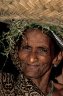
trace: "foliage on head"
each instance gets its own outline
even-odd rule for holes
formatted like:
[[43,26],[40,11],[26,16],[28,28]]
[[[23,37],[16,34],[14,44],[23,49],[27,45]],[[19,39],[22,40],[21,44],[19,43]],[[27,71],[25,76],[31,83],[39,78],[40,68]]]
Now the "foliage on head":
[[[10,31],[7,32],[3,34],[3,36],[1,40],[0,38],[0,42],[4,45],[4,50],[2,54],[8,55],[8,53],[9,53],[11,49],[13,49],[15,45],[16,45],[19,40],[20,37],[22,37],[24,30],[31,29],[37,29],[45,31],[43,32],[45,33],[49,36],[50,35],[52,39],[51,30],[54,31],[55,35],[56,34],[61,38],[63,38],[63,28],[59,26],[56,26],[47,24],[43,24],[39,22],[37,22],[33,20],[13,20],[9,23],[10,25],[9,29],[10,27]],[[6,46],[3,41],[5,40],[3,39],[5,39],[8,46],[6,48],[5,45]]]

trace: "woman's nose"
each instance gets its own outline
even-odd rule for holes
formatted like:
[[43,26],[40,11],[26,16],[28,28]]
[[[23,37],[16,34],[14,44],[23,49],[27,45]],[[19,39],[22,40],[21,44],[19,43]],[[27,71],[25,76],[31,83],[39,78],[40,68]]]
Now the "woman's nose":
[[37,54],[35,52],[31,52],[29,55],[29,58],[28,56],[29,59],[28,58],[30,65],[32,63],[33,63],[37,62],[38,58],[37,59]]

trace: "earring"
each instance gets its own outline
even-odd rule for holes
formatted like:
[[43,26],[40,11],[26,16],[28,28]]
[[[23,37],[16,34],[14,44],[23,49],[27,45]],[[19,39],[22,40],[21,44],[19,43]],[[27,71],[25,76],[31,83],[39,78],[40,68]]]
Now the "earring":
[[55,67],[59,66],[57,64],[53,64],[54,68]]

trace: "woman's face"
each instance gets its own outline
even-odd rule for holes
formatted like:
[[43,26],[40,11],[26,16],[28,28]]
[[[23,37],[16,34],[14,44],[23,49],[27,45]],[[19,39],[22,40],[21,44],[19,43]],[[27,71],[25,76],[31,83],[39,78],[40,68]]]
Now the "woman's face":
[[33,30],[30,32],[26,32],[26,33],[23,40],[21,45],[22,45],[18,53],[21,63],[22,69],[25,75],[32,78],[38,78],[45,74],[49,69],[50,67],[51,69],[52,59],[53,57],[52,50],[51,50],[53,45],[49,37],[45,34],[38,30]]

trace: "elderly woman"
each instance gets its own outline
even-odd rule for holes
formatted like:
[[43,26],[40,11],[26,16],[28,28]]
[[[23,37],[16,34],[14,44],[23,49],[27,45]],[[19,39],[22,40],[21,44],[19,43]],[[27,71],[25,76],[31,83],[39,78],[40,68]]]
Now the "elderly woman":
[[[59,39],[54,32],[54,31],[49,30],[51,29],[46,28],[39,24],[35,23],[30,23],[30,22],[27,24],[22,21],[20,27],[19,25],[18,29],[20,28],[19,32],[21,33],[21,34],[16,43],[15,46],[10,53],[11,57],[11,60],[13,60],[13,65],[14,63],[17,67],[19,71],[19,74],[16,80],[15,79],[10,73],[10,75],[9,77],[9,73],[5,74],[2,71],[1,79],[2,77],[1,81],[0,92],[1,96],[4,96],[4,94],[10,96],[51,96],[54,92],[53,82],[50,81],[50,75],[53,64],[59,60],[61,60],[61,53],[60,51],[62,47],[63,49],[62,41],[60,40]],[[16,39],[18,38],[14,38],[14,42]],[[24,28],[23,26],[22,24],[24,24]],[[16,27],[18,26],[17,24]],[[13,30],[14,32],[14,27]],[[11,47],[13,47],[12,45]]]

